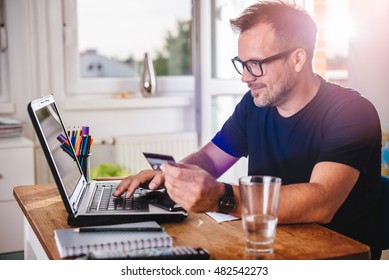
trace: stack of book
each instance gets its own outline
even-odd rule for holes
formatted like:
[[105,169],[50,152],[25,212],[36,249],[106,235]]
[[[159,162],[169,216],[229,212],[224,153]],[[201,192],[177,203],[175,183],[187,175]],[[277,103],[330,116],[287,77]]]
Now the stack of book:
[[121,250],[125,251],[134,250],[158,248],[168,248],[172,247],[172,237],[166,233],[160,225],[153,220],[148,222],[144,222],[123,224],[108,226],[91,227],[59,229],[54,230],[55,241],[61,258],[74,257],[98,251],[111,250]]
[[23,124],[21,121],[9,118],[1,117],[0,118],[0,138],[9,137],[16,137],[21,136],[23,128]]

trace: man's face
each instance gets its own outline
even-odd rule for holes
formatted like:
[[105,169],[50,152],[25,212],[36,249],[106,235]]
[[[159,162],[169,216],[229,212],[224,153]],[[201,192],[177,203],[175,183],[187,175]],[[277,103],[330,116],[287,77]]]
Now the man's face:
[[[256,77],[250,74],[245,67],[243,73],[241,81],[246,83],[250,89],[256,105],[260,107],[265,106],[279,106],[285,103],[288,98],[288,94],[291,90],[295,82],[294,73],[292,70],[292,65],[287,61],[290,61],[290,56],[284,59],[279,59],[262,64],[263,76],[259,77]],[[238,42],[238,56],[242,61],[253,60],[261,60],[286,50],[275,49],[275,35],[270,25],[266,24],[260,24],[240,34]]]

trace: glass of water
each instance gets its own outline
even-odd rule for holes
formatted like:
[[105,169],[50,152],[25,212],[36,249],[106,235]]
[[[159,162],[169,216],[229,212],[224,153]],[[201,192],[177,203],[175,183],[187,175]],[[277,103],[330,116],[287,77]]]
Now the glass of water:
[[278,209],[279,197],[282,181],[279,177],[265,176],[247,176],[239,179],[240,192],[242,203],[242,217],[243,229],[245,234],[246,244],[246,251],[249,253],[257,253],[261,254],[274,252],[274,242],[276,234],[276,230],[278,219],[277,213]]

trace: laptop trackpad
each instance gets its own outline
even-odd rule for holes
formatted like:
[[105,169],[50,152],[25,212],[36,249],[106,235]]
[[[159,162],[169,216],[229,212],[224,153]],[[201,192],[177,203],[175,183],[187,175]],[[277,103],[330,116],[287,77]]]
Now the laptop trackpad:
[[171,211],[180,211],[184,210],[181,206],[175,203],[169,196],[166,191],[150,191],[146,194],[139,197],[151,204],[166,210]]

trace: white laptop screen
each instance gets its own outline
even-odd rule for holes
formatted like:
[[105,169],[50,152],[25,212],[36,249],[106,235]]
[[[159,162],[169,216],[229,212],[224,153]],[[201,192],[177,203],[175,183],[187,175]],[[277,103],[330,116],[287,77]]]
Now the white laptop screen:
[[[69,139],[61,121],[58,111],[54,103],[50,103],[43,107],[35,110],[36,115],[50,153],[53,159],[55,167],[63,186],[69,201],[82,176],[82,172],[78,164],[74,159],[74,153],[73,148],[67,149],[62,142]],[[59,140],[60,137],[65,137],[65,139]]]

